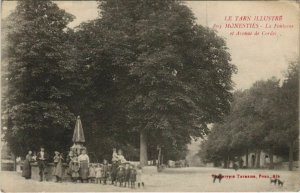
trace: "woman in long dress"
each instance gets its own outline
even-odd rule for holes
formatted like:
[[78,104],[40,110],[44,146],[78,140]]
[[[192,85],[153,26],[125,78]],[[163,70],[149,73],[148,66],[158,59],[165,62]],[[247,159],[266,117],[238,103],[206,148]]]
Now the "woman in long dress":
[[62,182],[63,172],[63,159],[62,155],[58,152],[54,152],[56,153],[56,157],[55,155],[54,160],[55,166],[53,175],[56,177],[56,182]]
[[84,148],[81,153],[82,154],[78,156],[79,168],[80,166],[79,174],[82,182],[86,182],[88,178],[89,174],[89,157],[86,153],[86,151]]
[[23,164],[22,176],[26,179],[30,179],[31,177],[31,167],[30,163],[32,160],[32,151],[29,151],[28,154],[27,154]]

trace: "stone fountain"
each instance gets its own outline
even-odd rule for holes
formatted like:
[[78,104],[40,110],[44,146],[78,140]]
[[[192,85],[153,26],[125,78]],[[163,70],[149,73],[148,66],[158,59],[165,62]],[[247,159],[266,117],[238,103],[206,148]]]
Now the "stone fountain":
[[74,144],[73,145],[71,148],[78,154],[76,155],[80,155],[81,151],[82,150],[87,148],[84,147],[85,139],[83,129],[81,121],[80,116],[78,116],[76,122],[75,126],[72,140]]

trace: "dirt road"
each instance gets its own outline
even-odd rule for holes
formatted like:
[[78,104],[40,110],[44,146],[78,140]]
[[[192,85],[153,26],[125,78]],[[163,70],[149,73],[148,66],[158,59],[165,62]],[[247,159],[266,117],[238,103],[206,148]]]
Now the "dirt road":
[[[145,188],[136,189],[132,189],[121,187],[117,187],[109,185],[95,184],[84,184],[78,183],[76,184],[68,182],[63,183],[47,182],[40,182],[33,180],[26,180],[17,173],[15,172],[1,172],[0,176],[1,178],[1,188],[6,192],[59,192],[129,192],[139,192],[143,191],[152,192],[160,191],[187,192],[200,192],[204,191],[208,192],[213,191],[246,191],[257,192],[276,191],[280,192],[285,191],[300,191],[300,176],[299,172],[260,170],[240,170],[236,171],[227,169],[209,168],[199,168],[191,167],[189,168],[167,169],[160,173],[144,174]],[[271,184],[269,177],[271,177],[276,174],[284,183],[283,187]],[[213,183],[211,175],[220,173],[226,177],[220,182]]]

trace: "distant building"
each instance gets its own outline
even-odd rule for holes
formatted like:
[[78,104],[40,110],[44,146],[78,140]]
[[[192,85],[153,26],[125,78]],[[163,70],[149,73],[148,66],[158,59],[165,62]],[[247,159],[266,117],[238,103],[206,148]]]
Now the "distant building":
[[[270,164],[270,156],[269,154],[262,151],[260,152],[260,156],[259,167],[262,168],[269,168]],[[257,158],[258,155],[252,152],[248,154],[248,167],[251,168],[256,166]],[[283,162],[283,161],[282,157],[274,155],[273,156],[273,163],[275,164]],[[243,157],[242,155],[243,165],[244,166],[246,166],[246,155],[244,155]]]

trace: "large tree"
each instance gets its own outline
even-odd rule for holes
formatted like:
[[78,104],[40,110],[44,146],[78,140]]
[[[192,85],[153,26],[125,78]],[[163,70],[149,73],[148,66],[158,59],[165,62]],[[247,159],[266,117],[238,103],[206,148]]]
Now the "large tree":
[[214,124],[209,133],[207,138],[202,142],[199,153],[202,159],[206,162],[211,162],[218,163],[222,161],[224,162],[224,166],[225,168],[229,166],[229,162],[234,160],[236,156],[240,156],[246,153],[253,143],[250,139],[250,129],[248,128],[250,120],[243,115],[247,112],[247,108],[245,105],[245,101],[247,100],[249,93],[248,91],[236,91],[233,96],[233,100],[231,104],[231,111],[224,119],[221,123]]
[[32,0],[26,1],[18,1],[17,7],[8,17],[4,23],[3,29],[6,35],[5,54],[7,65],[5,76],[8,85],[5,97],[3,113],[8,114],[8,128],[5,132],[5,137],[13,152],[19,155],[23,155],[30,149],[37,150],[41,144],[51,151],[55,149],[60,151],[65,149],[68,143],[65,138],[70,136],[71,132],[70,127],[75,120],[75,116],[71,113],[67,105],[70,96],[74,94],[69,87],[68,82],[72,75],[72,68],[71,64],[67,62],[66,58],[69,47],[68,45],[67,24],[73,20],[73,16],[58,8],[56,4],[47,0],[40,1]]
[[[207,132],[207,124],[219,121],[228,112],[232,86],[231,76],[235,68],[230,62],[230,57],[224,40],[216,35],[214,31],[196,24],[192,12],[184,5],[177,1],[117,1],[99,1],[100,19],[82,24],[74,31],[66,29],[66,25],[72,20],[72,16],[59,9],[55,4],[49,1],[33,1],[19,2],[16,11],[11,15],[7,26],[8,36],[8,95],[7,107],[11,126],[7,131],[6,136],[17,152],[20,146],[27,143],[22,151],[43,144],[48,146],[51,150],[60,147],[66,147],[66,141],[53,139],[58,136],[70,135],[70,127],[75,114],[80,114],[86,131],[88,148],[96,153],[98,158],[107,156],[111,148],[121,146],[133,152],[138,145],[137,137],[140,137],[140,156],[142,165],[147,163],[147,148],[150,148],[151,157],[155,159],[155,152],[160,146],[165,156],[174,159],[183,152],[192,137],[200,137]],[[29,136],[34,129],[34,136]]]
[[254,149],[257,153],[256,167],[260,167],[260,154],[261,150],[268,151],[271,155],[273,152],[273,147],[276,142],[277,141],[273,138],[268,137],[275,134],[275,126],[273,123],[273,118],[276,112],[276,103],[279,92],[279,80],[275,78],[272,78],[266,81],[256,81],[253,85],[249,90],[249,95],[247,99],[245,104],[248,109],[246,113],[243,115],[245,119],[249,120],[247,123],[247,125],[249,136],[248,136]]
[[156,145],[161,146],[167,142],[174,145],[189,143],[192,136],[198,137],[207,132],[207,124],[219,121],[223,115],[229,111],[229,103],[232,87],[231,76],[235,68],[230,62],[230,57],[224,40],[216,35],[214,31],[196,24],[195,19],[190,9],[178,1],[150,1],[118,0],[116,1],[100,1],[99,6],[102,23],[102,29],[106,31],[105,41],[109,43],[113,51],[112,55],[111,64],[122,69],[125,74],[116,74],[116,78],[126,82],[122,90],[122,101],[128,112],[128,120],[132,130],[140,133],[140,160],[142,165],[147,164],[147,147],[155,141]]
[[275,121],[278,135],[277,137],[278,141],[286,145],[289,149],[289,170],[293,170],[293,166],[294,156],[293,156],[298,149],[299,152],[299,147],[296,146],[299,144],[299,73],[300,61],[298,60],[290,63],[284,79],[283,84],[280,91],[278,103],[278,109],[276,119]]
[[[202,149],[200,153],[205,160],[210,161],[220,161],[223,155],[234,156],[248,155],[249,151],[255,151],[257,156],[256,163],[256,167],[260,167],[260,153],[262,150],[268,153],[270,158],[270,168],[273,169],[273,154],[288,157],[290,161],[289,168],[291,170],[293,166],[293,154],[297,150],[296,145],[298,141],[298,131],[297,127],[298,123],[297,119],[298,115],[298,101],[296,92],[298,89],[298,72],[299,64],[295,62],[290,65],[282,85],[280,88],[280,81],[274,77],[265,81],[261,80],[254,83],[251,88],[243,91],[236,91],[234,95],[234,99],[231,105],[231,111],[221,124],[216,124],[212,129],[207,140],[201,145]],[[245,163],[248,167],[248,158]],[[289,147],[289,153],[286,151]]]
[[75,73],[77,74],[72,81],[73,86],[77,91],[76,95],[72,96],[73,105],[70,106],[75,113],[81,115],[86,137],[86,144],[90,153],[95,155],[98,160],[104,158],[111,159],[111,154],[112,148],[122,148],[125,154],[128,159],[138,159],[137,150],[134,148],[138,146],[136,142],[137,133],[130,131],[126,118],[126,110],[121,101],[122,97],[127,94],[120,91],[128,81],[123,81],[126,72],[123,66],[114,65],[113,60],[114,60],[113,53],[117,53],[122,54],[118,47],[114,46],[114,38],[110,39],[110,35],[105,27],[101,19],[96,19],[81,24],[75,28],[72,36],[73,47],[71,60],[75,67]]

